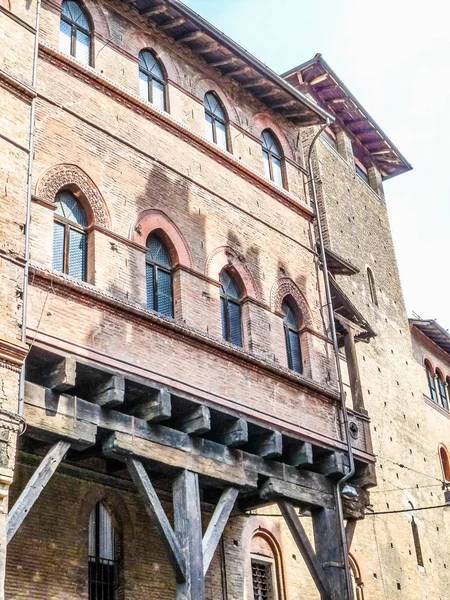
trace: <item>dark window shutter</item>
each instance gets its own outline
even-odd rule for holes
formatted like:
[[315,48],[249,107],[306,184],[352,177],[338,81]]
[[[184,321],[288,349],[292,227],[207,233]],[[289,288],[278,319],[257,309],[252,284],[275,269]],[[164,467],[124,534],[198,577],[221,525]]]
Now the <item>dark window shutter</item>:
[[154,295],[154,266],[147,264],[146,267],[146,278],[147,300],[147,308],[155,310]]
[[173,306],[172,283],[172,277],[171,273],[160,270],[158,272],[158,312],[166,316],[173,317]]
[[221,308],[222,328],[222,333],[223,339],[227,340],[227,315],[226,302],[225,298],[221,297]]
[[86,280],[87,253],[86,252],[86,234],[70,229],[69,246],[69,261],[68,274],[71,276],[81,280]]
[[229,341],[233,344],[237,346],[242,346],[241,314],[240,305],[230,301],[228,303],[229,333]]
[[289,333],[289,346],[291,362],[291,368],[298,373],[302,373],[302,360],[300,344],[299,335],[298,333],[290,330]]
[[53,247],[53,267],[54,269],[62,272],[64,269],[64,238],[65,226],[59,223],[54,222]]

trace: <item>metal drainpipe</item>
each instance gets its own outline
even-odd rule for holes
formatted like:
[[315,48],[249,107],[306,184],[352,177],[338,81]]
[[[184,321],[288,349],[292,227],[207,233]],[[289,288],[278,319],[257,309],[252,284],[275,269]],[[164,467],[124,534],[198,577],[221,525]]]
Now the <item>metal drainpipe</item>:
[[[34,153],[35,129],[35,117],[36,95],[32,99],[30,111],[29,144],[29,152],[27,182],[27,199],[25,229],[25,261],[23,287],[23,304],[21,340],[24,345],[26,342],[27,311],[28,303],[29,271],[30,255],[30,236],[31,214],[32,176]],[[36,9],[35,42],[34,47],[32,77],[31,87],[34,92],[36,91],[38,54],[41,5],[41,0],[37,0]],[[23,417],[24,403],[25,381],[25,363],[21,369],[19,383],[18,406],[18,414]]]
[[308,154],[308,165],[319,238],[320,251],[323,268],[324,279],[331,332],[336,364],[343,421],[346,438],[349,459],[350,471],[336,483],[336,495],[337,505],[341,534],[341,542],[343,554],[345,573],[346,586],[349,600],[353,600],[353,588],[350,573],[349,553],[345,529],[343,508],[341,492],[342,486],[355,474],[355,466],[348,419],[339,353],[330,285],[321,221],[312,161],[312,152],[316,141],[322,132],[329,126],[330,122],[327,120],[326,124],[320,128],[311,143]]

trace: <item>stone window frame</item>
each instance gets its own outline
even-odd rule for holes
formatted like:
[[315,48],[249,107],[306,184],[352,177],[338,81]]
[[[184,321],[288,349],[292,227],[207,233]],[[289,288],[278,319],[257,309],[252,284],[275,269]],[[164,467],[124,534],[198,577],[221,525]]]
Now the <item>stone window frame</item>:
[[273,554],[274,574],[275,574],[274,581],[277,587],[278,600],[286,600],[286,592],[285,571],[282,548],[281,536],[278,524],[271,519],[263,516],[254,515],[248,519],[242,533],[242,545],[245,556],[244,560],[245,580],[249,597],[252,597],[253,588],[252,567],[252,558],[260,560],[271,558],[252,552],[252,543],[255,537],[260,537],[264,539],[271,549]]

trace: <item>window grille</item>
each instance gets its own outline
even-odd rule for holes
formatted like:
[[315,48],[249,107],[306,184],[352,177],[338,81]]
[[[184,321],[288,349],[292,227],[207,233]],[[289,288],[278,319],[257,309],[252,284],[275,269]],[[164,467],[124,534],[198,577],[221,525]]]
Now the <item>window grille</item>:
[[61,8],[60,33],[60,50],[65,53],[73,56],[88,66],[91,61],[91,27],[87,16],[78,3],[73,0],[63,0]]
[[282,159],[282,153],[279,144],[272,133],[267,129],[263,131],[261,138],[262,140],[262,150],[265,174],[267,178],[271,180],[276,184],[281,187],[283,186]]
[[54,221],[53,242],[53,268],[85,282],[87,275],[87,239],[86,232],[87,220],[84,212],[73,193],[68,190],[64,190],[59,192],[56,198],[56,208]]
[[89,600],[116,600],[116,591],[115,536],[114,529],[110,515],[102,503],[98,503],[94,508],[90,516],[89,527]]
[[156,234],[151,234],[147,240],[146,273],[147,299],[147,307],[160,313],[166,316],[173,317],[173,299],[172,264],[168,250],[160,238]]
[[227,133],[227,126],[225,114],[216,96],[212,92],[208,92],[205,96],[204,100],[206,132],[207,138],[223,150],[228,150]]
[[299,330],[297,317],[289,304],[285,301],[282,306],[282,310],[285,315],[283,321],[285,333],[286,351],[287,351],[288,365],[291,370],[301,373],[303,369]]
[[225,271],[220,275],[221,287],[221,305],[222,327],[222,334],[224,339],[237,346],[242,346],[242,331],[241,318],[240,295],[236,284],[228,273]]
[[253,592],[254,600],[275,600],[273,581],[273,566],[271,562],[254,559],[251,560],[252,570]]
[[166,110],[166,83],[161,66],[152,52],[148,50],[144,50],[139,53],[139,92],[141,97],[161,110]]

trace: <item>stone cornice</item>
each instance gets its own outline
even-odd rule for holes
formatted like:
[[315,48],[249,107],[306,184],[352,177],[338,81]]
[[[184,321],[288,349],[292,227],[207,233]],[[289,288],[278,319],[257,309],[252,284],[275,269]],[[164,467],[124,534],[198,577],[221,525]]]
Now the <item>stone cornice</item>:
[[17,368],[21,368],[28,353],[28,346],[19,341],[10,339],[4,336],[0,336],[0,362],[9,364]]

